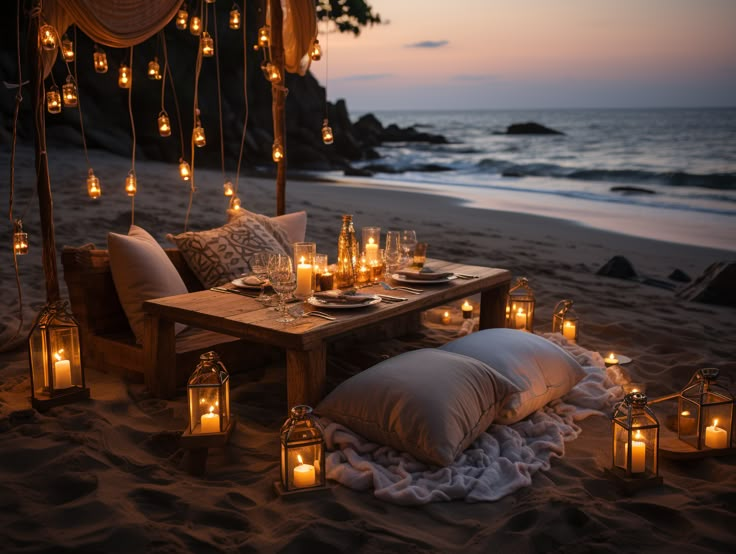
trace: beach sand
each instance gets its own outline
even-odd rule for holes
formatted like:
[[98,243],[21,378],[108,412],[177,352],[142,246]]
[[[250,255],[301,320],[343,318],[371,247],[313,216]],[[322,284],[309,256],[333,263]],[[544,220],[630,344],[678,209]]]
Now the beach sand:
[[[187,424],[184,394],[169,402],[148,397],[143,385],[109,374],[87,371],[92,400],[60,407],[43,414],[31,410],[25,336],[45,297],[32,151],[22,147],[16,162],[16,216],[25,211],[24,226],[30,235],[31,253],[19,259],[25,322],[15,349],[0,354],[0,536],[3,552],[347,552],[358,551],[447,552],[641,552],[727,552],[736,549],[736,470],[733,456],[677,462],[661,459],[664,486],[625,497],[603,474],[610,463],[610,420],[596,416],[583,420],[581,437],[567,444],[564,457],[553,460],[551,470],[535,474],[532,485],[493,503],[437,503],[417,508],[399,507],[337,485],[318,493],[279,498],[272,486],[279,476],[279,428],[287,414],[283,363],[232,376],[232,400],[239,422],[228,449],[212,449],[205,477],[194,477],[184,471],[177,437]],[[537,298],[536,331],[549,332],[552,309],[561,298],[573,298],[581,323],[579,345],[605,355],[612,351],[634,359],[623,368],[634,382],[645,383],[650,397],[680,390],[698,367],[719,367],[732,391],[736,391],[736,314],[735,309],[682,301],[670,290],[594,274],[613,255],[627,256],[639,273],[664,280],[676,267],[696,278],[710,263],[735,258],[733,253],[608,233],[561,220],[515,213],[465,208],[457,201],[431,195],[371,189],[370,182],[338,185],[288,178],[287,211],[308,210],[308,237],[334,260],[341,213],[353,213],[356,227],[413,228],[429,246],[429,256],[504,268],[529,279]],[[69,150],[50,153],[57,249],[91,242],[104,249],[108,231],[126,232],[130,223],[130,202],[122,187],[130,161],[97,151],[89,154],[102,183],[103,195],[97,202],[86,197],[86,168],[82,152]],[[177,179],[175,166],[139,161],[135,221],[166,245],[165,234],[183,231],[189,186]],[[388,355],[453,340],[460,325],[436,325],[436,313],[430,313],[422,330],[407,337],[368,344],[334,345],[327,367],[330,386]],[[224,224],[227,200],[221,194],[223,179],[220,171],[199,171],[189,228],[202,229]],[[17,328],[18,312],[12,256],[5,247],[0,255],[0,337],[6,346]],[[246,209],[274,215],[275,197],[273,180],[247,177],[240,181],[240,195]],[[0,224],[6,243],[11,231],[7,219]],[[459,315],[459,304],[446,307]]]

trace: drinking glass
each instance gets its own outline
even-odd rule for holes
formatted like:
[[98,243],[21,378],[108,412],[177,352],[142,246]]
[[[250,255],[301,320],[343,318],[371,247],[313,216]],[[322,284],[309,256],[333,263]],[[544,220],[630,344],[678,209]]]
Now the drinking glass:
[[265,284],[269,274],[268,265],[270,257],[273,253],[264,251],[255,253],[249,260],[249,265],[253,273],[260,281],[260,293],[256,300],[263,303],[268,302],[271,298],[270,296],[265,294]]
[[389,275],[401,267],[402,255],[400,232],[398,231],[387,231],[386,236],[386,240],[384,252],[384,256],[387,274]]
[[410,262],[414,253],[414,249],[417,243],[417,238],[415,230],[401,230],[401,246],[404,259],[403,264],[404,266],[409,265]]
[[278,295],[279,303],[277,309],[282,315],[275,321],[285,323],[295,320],[286,310],[286,296],[292,294],[296,288],[296,276],[291,258],[287,255],[281,254],[274,254],[269,264],[269,277],[271,282],[271,286]]

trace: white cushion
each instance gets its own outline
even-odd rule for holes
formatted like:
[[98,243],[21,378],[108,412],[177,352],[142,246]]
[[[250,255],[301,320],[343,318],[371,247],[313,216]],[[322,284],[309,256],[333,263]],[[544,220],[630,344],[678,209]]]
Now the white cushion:
[[231,222],[240,217],[250,217],[254,218],[270,232],[272,233],[285,251],[291,253],[293,243],[298,242],[304,242],[306,236],[307,218],[307,211],[300,211],[273,217],[270,217],[240,208],[237,210],[230,209],[227,211],[228,215],[228,221]]
[[[108,233],[108,247],[112,277],[120,301],[137,341],[142,343],[144,332],[144,313],[142,307],[143,302],[150,299],[188,293],[187,288],[175,267],[163,249],[151,235],[139,226],[131,225],[128,235]],[[176,324],[177,333],[187,328],[182,324]]]
[[416,459],[439,466],[447,466],[488,427],[496,414],[497,398],[501,399],[508,395],[513,386],[483,363],[472,358],[435,349],[421,349],[402,354],[382,362],[352,377],[335,388],[316,408],[317,413],[343,425],[370,440],[413,455]]
[[513,383],[519,389],[504,400],[496,418],[497,423],[510,424],[520,420],[538,410],[551,401],[565,395],[585,376],[585,372],[575,359],[558,346],[539,336],[519,330],[498,328],[484,330],[458,339],[440,347],[440,349],[469,356],[482,361]]
[[167,238],[176,244],[185,260],[205,288],[221,285],[234,279],[248,270],[248,261],[255,252],[268,251],[284,254],[285,250],[269,231],[254,218],[240,217],[221,227],[198,232],[186,232],[176,235],[168,234]]

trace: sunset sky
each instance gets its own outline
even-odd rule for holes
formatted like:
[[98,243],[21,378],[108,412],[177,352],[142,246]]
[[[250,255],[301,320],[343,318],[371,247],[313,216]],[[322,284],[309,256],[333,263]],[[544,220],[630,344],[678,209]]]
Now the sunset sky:
[[[528,108],[730,106],[736,105],[736,0],[450,0],[443,2],[424,0],[368,0],[387,24],[366,28],[358,38],[333,33],[325,40],[324,27],[320,27],[320,42],[328,44],[329,81],[328,94],[330,101],[345,97],[351,110],[400,109]],[[324,84],[325,61],[312,65],[313,74]]]

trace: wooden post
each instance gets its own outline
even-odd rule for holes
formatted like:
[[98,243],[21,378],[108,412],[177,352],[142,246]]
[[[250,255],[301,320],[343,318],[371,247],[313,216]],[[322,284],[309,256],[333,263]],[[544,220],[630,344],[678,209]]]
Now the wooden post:
[[37,190],[39,205],[40,221],[42,240],[42,262],[45,276],[47,303],[57,302],[60,298],[60,292],[56,259],[55,239],[53,215],[53,206],[48,168],[48,160],[46,150],[45,121],[44,66],[43,57],[39,42],[39,17],[32,17],[29,27],[28,44],[28,50],[30,65],[32,69],[30,81],[33,92],[31,99],[35,125],[35,155],[37,171]]
[[288,156],[286,140],[285,112],[286,88],[285,58],[283,44],[283,13],[280,0],[270,0],[271,22],[271,50],[272,62],[281,74],[281,82],[272,84],[272,106],[274,137],[274,142],[279,141],[283,148],[284,155],[277,165],[277,177],[276,181],[277,195],[276,215],[283,215],[285,211],[286,162]]

